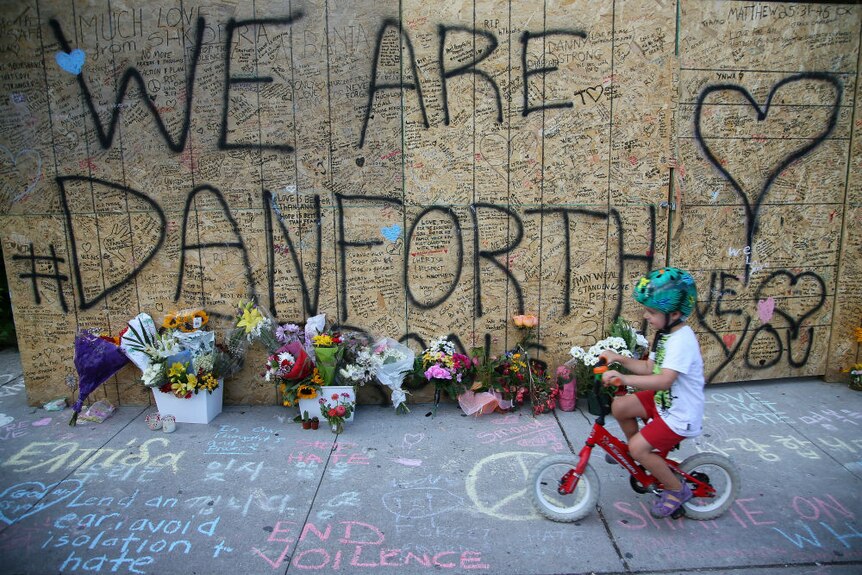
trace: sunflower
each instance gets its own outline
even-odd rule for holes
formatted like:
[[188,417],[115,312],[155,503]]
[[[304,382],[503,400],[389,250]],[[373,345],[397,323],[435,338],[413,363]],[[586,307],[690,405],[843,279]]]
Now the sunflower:
[[317,395],[317,391],[315,387],[306,385],[301,385],[297,390],[297,399],[314,399]]
[[179,321],[178,317],[174,314],[169,314],[165,316],[163,323],[163,327],[169,329],[176,329],[179,325]]

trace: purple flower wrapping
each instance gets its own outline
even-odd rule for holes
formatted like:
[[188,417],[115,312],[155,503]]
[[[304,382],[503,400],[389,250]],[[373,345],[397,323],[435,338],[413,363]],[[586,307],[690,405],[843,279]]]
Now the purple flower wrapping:
[[115,344],[87,331],[80,331],[75,339],[75,353],[74,362],[78,375],[78,398],[73,407],[74,412],[69,425],[75,425],[78,415],[82,408],[83,401],[104,382],[119,371],[129,360]]

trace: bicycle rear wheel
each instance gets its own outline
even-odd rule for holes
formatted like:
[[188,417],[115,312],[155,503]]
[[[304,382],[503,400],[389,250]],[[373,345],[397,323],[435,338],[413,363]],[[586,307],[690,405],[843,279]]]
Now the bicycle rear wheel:
[[718,517],[728,510],[738,495],[741,485],[741,481],[738,470],[728,458],[716,453],[706,452],[693,455],[682,461],[680,468],[687,473],[709,483],[715,490],[715,497],[693,498],[683,505],[686,517],[697,520],[708,520]]
[[571,455],[550,455],[541,459],[531,470],[528,481],[528,487],[532,501],[538,512],[546,518],[559,522],[572,522],[584,518],[595,508],[599,495],[599,482],[595,472],[588,464],[573,493],[564,496],[558,492],[559,482],[563,475],[577,465],[578,459]]

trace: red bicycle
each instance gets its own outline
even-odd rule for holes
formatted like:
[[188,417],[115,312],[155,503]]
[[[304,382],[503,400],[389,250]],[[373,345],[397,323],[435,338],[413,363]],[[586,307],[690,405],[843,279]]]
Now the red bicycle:
[[[664,486],[629,455],[627,445],[604,428],[605,417],[610,411],[610,401],[602,389],[601,376],[607,369],[606,364],[594,368],[593,392],[602,399],[600,412],[583,447],[576,458],[572,455],[549,455],[540,460],[530,473],[528,486],[534,506],[546,518],[560,522],[572,522],[584,518],[593,510],[599,499],[600,484],[596,473],[589,463],[593,448],[599,446],[621,465],[630,475],[630,486],[638,493],[660,494]],[[679,462],[667,458],[667,453],[660,453],[670,467],[691,489],[694,496],[670,516],[674,518],[684,515],[692,519],[705,520],[716,518],[728,510],[739,493],[741,483],[738,470],[728,457],[712,452],[701,452]]]

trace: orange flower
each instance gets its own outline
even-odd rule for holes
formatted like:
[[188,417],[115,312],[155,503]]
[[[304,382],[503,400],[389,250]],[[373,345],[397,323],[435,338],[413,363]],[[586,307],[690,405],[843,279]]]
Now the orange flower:
[[513,316],[513,320],[517,328],[533,328],[537,327],[538,323],[538,317],[532,314],[526,314],[524,315],[517,315]]
[[862,327],[855,327],[854,330],[856,341],[858,343],[862,343]]

